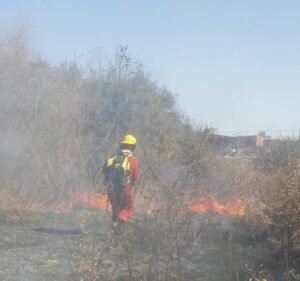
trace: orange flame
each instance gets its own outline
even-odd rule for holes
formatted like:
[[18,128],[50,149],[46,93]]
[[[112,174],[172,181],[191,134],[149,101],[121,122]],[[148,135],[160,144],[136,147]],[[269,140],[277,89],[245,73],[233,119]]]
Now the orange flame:
[[78,201],[85,206],[90,207],[96,209],[102,210],[106,210],[111,211],[111,206],[106,195],[100,194],[95,194],[86,192],[82,192],[78,197]]
[[209,213],[209,212],[223,215],[232,216],[236,216],[240,217],[244,216],[245,212],[245,203],[240,199],[239,198],[233,199],[224,203],[221,203],[211,196],[204,196],[192,201],[192,202],[187,205],[187,210],[188,212],[197,213]]
[[67,212],[73,209],[78,206],[83,206],[95,209],[102,210],[111,211],[111,206],[108,199],[106,195],[94,193],[95,192],[88,192],[88,191],[80,193],[76,193],[70,190],[69,193],[69,198],[62,201],[49,204],[45,203],[45,204],[38,203],[26,204],[23,209],[26,211],[35,211],[43,209],[48,209],[52,210],[56,212]]
[[[192,200],[186,204],[182,203],[183,209],[183,213],[212,213],[229,216],[241,217],[245,215],[245,202],[238,198],[231,199],[223,203],[214,198],[212,195],[206,195]],[[90,208],[100,210],[109,211],[113,210],[107,196],[103,194],[99,194],[92,191],[86,191],[81,193],[69,192],[69,199],[63,202],[52,204],[47,207],[58,212],[64,212],[71,211],[74,207],[79,206],[89,207]],[[39,204],[26,205],[25,210],[37,210],[46,207]],[[148,208],[145,210],[139,210],[138,213],[149,216],[154,215],[152,208]]]

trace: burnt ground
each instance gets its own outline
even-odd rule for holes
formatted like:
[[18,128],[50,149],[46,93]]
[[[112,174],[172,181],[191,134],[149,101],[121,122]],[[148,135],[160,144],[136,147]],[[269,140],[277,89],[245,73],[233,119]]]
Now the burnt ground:
[[[82,222],[81,213],[75,213],[56,214],[48,212],[36,213],[19,214],[15,215],[10,213],[0,224],[0,280],[26,281],[45,280],[78,280],[78,272],[76,272],[76,260],[80,255],[80,244],[82,236],[82,231],[80,223]],[[109,233],[109,218],[100,212],[101,221],[94,229],[95,233],[100,237]]]
[[172,274],[180,276],[182,280],[201,280],[205,281],[232,280],[248,280],[251,276],[250,270],[262,264],[266,265],[268,272],[274,277],[267,280],[284,280],[282,275],[283,267],[282,259],[278,255],[278,251],[269,240],[265,227],[249,225],[243,220],[216,216],[209,219],[209,223],[202,223],[208,218],[198,217],[193,218],[201,226],[190,232],[191,237],[184,237],[185,244],[180,245],[180,253],[176,251],[172,262],[163,253],[168,253],[169,249],[162,249],[164,245],[160,229],[153,220],[135,220],[127,225],[126,235],[121,237],[113,233],[110,227],[110,215],[100,211],[77,210],[71,213],[36,212],[26,213],[3,213],[0,217],[0,281],[38,281],[55,280],[59,281],[116,280],[176,280]]

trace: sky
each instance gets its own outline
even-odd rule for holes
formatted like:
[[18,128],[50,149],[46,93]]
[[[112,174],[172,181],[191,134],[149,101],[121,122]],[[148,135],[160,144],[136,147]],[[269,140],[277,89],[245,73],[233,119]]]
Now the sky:
[[96,58],[105,61],[112,59],[117,45],[127,44],[133,58],[144,64],[144,69],[161,86],[167,88],[177,96],[179,109],[196,123],[215,127],[219,132],[231,134],[250,134],[262,130],[279,134],[298,134],[300,126],[300,41],[300,1],[280,0],[150,0],[81,0],[0,0],[0,33],[5,33],[21,25],[28,33],[30,44],[33,50],[52,64],[58,64],[67,60],[76,59],[83,63]]

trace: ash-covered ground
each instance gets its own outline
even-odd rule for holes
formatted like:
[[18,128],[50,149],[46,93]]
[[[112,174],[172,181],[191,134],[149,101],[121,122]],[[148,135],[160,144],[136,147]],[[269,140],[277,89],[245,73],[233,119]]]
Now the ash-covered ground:
[[[78,259],[81,255],[80,250],[80,244],[82,236],[82,231],[80,225],[82,221],[79,213],[70,213],[56,214],[49,212],[40,212],[20,214],[14,214],[10,212],[8,215],[3,214],[4,218],[0,224],[0,248],[1,252],[0,259],[0,280],[29,281],[40,280],[78,280]],[[109,221],[105,219],[103,214],[99,213],[101,220],[98,225],[95,225],[95,230],[99,236],[106,236],[109,232]]]
[[61,280],[65,281],[106,280],[201,280],[205,281],[224,280],[248,280],[257,274],[259,267],[263,265],[267,280],[284,280],[280,273],[281,269],[284,265],[272,243],[268,238],[267,228],[250,224],[241,219],[224,217],[214,215],[209,217],[198,216],[192,217],[193,229],[183,228],[179,225],[175,232],[177,237],[173,244],[167,240],[175,236],[162,231],[163,226],[154,218],[143,219],[137,218],[127,224],[122,235],[114,234],[110,227],[110,214],[100,211],[77,210],[73,212],[56,214],[52,212],[5,213],[1,214],[0,233],[0,280],[31,281]]

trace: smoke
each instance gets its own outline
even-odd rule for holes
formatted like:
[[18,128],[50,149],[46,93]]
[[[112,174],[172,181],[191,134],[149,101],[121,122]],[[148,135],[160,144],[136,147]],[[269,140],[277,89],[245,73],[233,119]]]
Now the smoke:
[[80,107],[76,104],[78,100],[78,92],[73,89],[76,80],[66,76],[61,69],[51,69],[44,61],[33,60],[30,55],[25,33],[17,32],[1,38],[0,43],[0,146],[1,187],[5,189],[5,185],[14,187],[14,191],[22,190],[36,198],[51,194],[60,197],[66,188],[68,178],[75,178],[74,172],[70,166],[73,157],[78,157],[78,149],[75,136],[80,115]]

